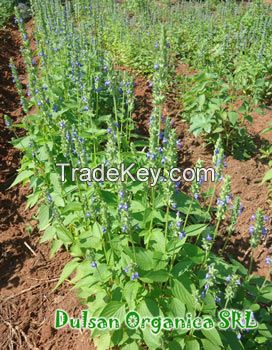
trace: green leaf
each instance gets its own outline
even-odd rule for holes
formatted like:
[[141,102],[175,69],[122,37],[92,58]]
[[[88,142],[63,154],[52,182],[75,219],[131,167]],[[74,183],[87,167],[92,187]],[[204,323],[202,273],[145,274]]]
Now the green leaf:
[[180,300],[176,298],[171,298],[171,300],[169,306],[169,310],[171,313],[173,317],[184,317],[186,312],[185,304]]
[[123,321],[125,314],[125,305],[123,302],[117,301],[111,301],[104,307],[100,315],[100,317],[110,318],[111,317],[115,317],[119,318],[120,316],[122,317],[118,320],[121,322]]
[[42,205],[39,209],[38,215],[39,227],[40,230],[44,230],[49,223],[50,221],[50,210],[49,206],[45,205]]
[[233,126],[237,124],[238,118],[238,113],[233,111],[229,112],[228,113],[228,117],[230,121]]
[[167,281],[169,277],[169,273],[165,270],[149,271],[145,272],[144,270],[140,270],[139,273],[139,278],[143,281],[147,283],[158,282],[162,283]]
[[191,260],[192,261],[196,264],[198,264],[202,263],[205,257],[205,252],[200,248],[195,245],[189,243],[185,243],[181,252],[183,256]]
[[66,204],[64,209],[62,211],[63,214],[66,214],[70,212],[78,211],[82,210],[82,205],[80,203],[74,202],[70,202]]
[[124,285],[123,295],[127,302],[130,309],[133,310],[135,307],[137,295],[140,285],[137,281],[130,281]]
[[156,335],[151,332],[149,328],[145,328],[143,331],[143,338],[148,348],[148,349],[153,350],[161,350],[161,334],[156,334]]
[[141,316],[144,317],[154,317],[162,315],[162,313],[158,305],[153,299],[149,298],[144,298],[140,303],[138,307],[138,311]]
[[185,304],[187,308],[190,312],[195,309],[195,305],[194,307],[195,302],[193,297],[192,295],[192,291],[187,288],[189,287],[186,286],[178,280],[176,279],[173,280],[173,285],[172,292],[174,297],[175,297]]
[[204,350],[219,350],[222,349],[218,346],[214,344],[210,341],[207,339],[201,339],[201,340],[203,347]]
[[124,350],[139,350],[139,346],[138,345],[135,341],[129,344],[127,344],[121,348]]
[[136,202],[135,200],[131,202],[131,208],[130,208],[132,213],[142,212],[145,211],[146,208],[145,207],[141,202],[137,201]]
[[[185,350],[200,350],[200,346],[197,340],[190,340],[188,341],[187,341],[185,346]],[[211,348],[210,350],[212,350]]]
[[60,240],[57,239],[53,241],[50,251],[50,257],[52,258],[60,248],[63,244],[64,243]]
[[98,337],[94,337],[94,342],[97,350],[106,350],[110,349],[111,337],[112,336],[108,333],[104,333]]
[[56,233],[56,231],[55,227],[49,226],[44,232],[43,236],[40,239],[40,243],[43,243],[49,241],[53,239]]
[[54,289],[54,290],[58,288],[63,282],[63,281],[69,277],[72,273],[79,265],[78,259],[74,259],[72,260],[66,264],[61,274],[58,282]]
[[187,226],[185,229],[185,231],[188,237],[189,236],[195,236],[200,234],[205,230],[208,225],[206,224],[195,224],[193,225]]
[[29,170],[25,170],[19,173],[14,181],[9,188],[11,188],[18,184],[18,183],[22,182],[26,180],[30,180],[28,179],[34,174],[33,171]]
[[272,180],[272,169],[271,169],[267,172],[266,172],[265,176],[263,178],[262,183],[264,183],[264,182]]
[[152,269],[153,267],[153,255],[151,251],[138,247],[135,248],[136,254],[136,262],[139,267],[144,270]]
[[205,330],[201,330],[202,334],[215,345],[221,347],[223,347],[223,345],[219,334],[217,330],[215,328],[213,329]]
[[64,227],[60,226],[58,226],[57,229],[57,235],[60,240],[64,243],[70,244],[71,242],[72,244],[73,238],[69,230]]
[[59,174],[55,173],[51,173],[50,175],[50,179],[52,186],[53,184],[54,192],[55,192],[59,194],[60,194],[62,190],[60,182],[60,178]]

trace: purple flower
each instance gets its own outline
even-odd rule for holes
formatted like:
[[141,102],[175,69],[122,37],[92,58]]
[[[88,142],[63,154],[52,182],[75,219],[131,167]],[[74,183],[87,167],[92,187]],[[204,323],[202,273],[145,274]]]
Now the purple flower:
[[199,199],[199,194],[198,193],[194,193],[194,199],[197,200]]
[[244,208],[243,204],[240,204],[240,207],[238,211],[238,215],[241,215],[244,209]]
[[163,144],[167,144],[168,142],[168,140],[164,137],[162,141]]
[[138,272],[136,272],[132,274],[131,279],[132,280],[134,280],[138,278],[139,276]]
[[128,226],[124,225],[122,227],[122,231],[124,234],[127,230],[127,227]]
[[102,226],[102,233],[105,234],[107,230],[106,227]]
[[158,64],[154,64],[154,69],[157,70],[159,69],[159,65]]
[[125,273],[128,273],[129,271],[129,267],[125,267],[124,270]]
[[208,241],[212,241],[212,238],[210,234],[209,233],[206,237],[207,242]]
[[63,121],[62,120],[59,124],[62,129],[66,128],[65,127],[65,122]]
[[230,282],[232,278],[230,275],[226,277],[226,282]]
[[164,132],[162,130],[160,133],[159,131],[159,136],[160,140],[162,140],[164,136]]
[[163,152],[163,148],[161,147],[159,147],[158,150],[161,155]]
[[264,226],[262,229],[262,235],[266,236],[265,235],[267,234],[267,230]]
[[220,206],[224,206],[225,202],[225,201],[219,198],[217,200],[217,205]]
[[225,199],[225,201],[228,205],[230,203],[232,195],[231,197],[231,195],[227,195]]
[[105,86],[108,87],[110,86],[110,81],[108,80],[105,82]]
[[128,204],[126,202],[123,206],[123,209],[126,211],[128,211]]
[[90,212],[86,212],[86,217],[89,218],[90,218],[91,215]]
[[84,111],[89,111],[89,107],[87,106],[85,106],[84,109]]
[[177,208],[177,204],[174,202],[172,205],[173,209],[176,209]]
[[52,197],[49,193],[47,196],[47,199],[49,203],[52,202]]
[[164,165],[166,161],[166,157],[163,157],[161,161],[162,164]]
[[215,296],[215,300],[218,304],[219,303],[221,302],[221,298],[217,296]]
[[53,106],[53,110],[54,112],[58,112],[58,107],[55,103]]
[[269,222],[269,218],[270,219],[268,215],[264,215],[263,219],[265,222]]
[[198,181],[198,185],[200,185],[201,186],[204,182],[204,176],[202,176]]
[[270,256],[267,256],[265,259],[266,266],[267,265],[271,265],[271,261],[272,263]]
[[256,219],[256,215],[254,214],[252,215],[250,220],[253,221]]
[[121,203],[118,205],[118,209],[121,210],[123,209],[123,204]]
[[176,142],[176,146],[180,149],[182,148],[182,144],[181,140],[177,140]]
[[91,267],[96,268],[97,266],[97,264],[94,260],[91,264]]
[[249,229],[250,236],[251,235],[254,233],[254,229],[255,230],[253,225],[251,225]]
[[182,232],[179,232],[179,238],[180,240],[186,237],[186,233],[184,231],[180,231]]
[[241,335],[239,332],[237,335],[237,339],[240,340],[242,336]]
[[177,183],[176,181],[175,188],[177,190],[178,190],[181,183],[179,180]]

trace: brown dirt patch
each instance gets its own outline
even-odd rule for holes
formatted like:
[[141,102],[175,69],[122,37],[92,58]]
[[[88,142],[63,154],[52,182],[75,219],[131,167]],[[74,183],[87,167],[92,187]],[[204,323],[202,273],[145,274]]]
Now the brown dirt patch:
[[[33,218],[35,210],[25,211],[26,197],[28,193],[27,188],[17,187],[8,189],[16,175],[20,160],[20,153],[11,146],[10,142],[14,134],[4,126],[3,115],[8,115],[17,123],[23,116],[19,97],[14,86],[8,65],[10,57],[14,59],[22,81],[26,82],[26,78],[22,59],[20,55],[20,36],[15,26],[10,25],[0,31],[0,72],[1,76],[0,87],[0,140],[1,144],[0,153],[1,168],[0,177],[0,276],[0,332],[2,336],[0,340],[0,349],[57,349],[61,348],[82,350],[89,349],[94,349],[88,333],[82,333],[65,329],[56,331],[53,327],[54,323],[54,313],[57,308],[62,308],[72,315],[78,316],[83,307],[71,291],[70,286],[65,284],[56,291],[52,290],[66,262],[70,259],[68,253],[60,251],[53,260],[49,258],[49,245],[39,244],[39,236]],[[28,25],[28,31],[31,31],[31,21]],[[35,255],[27,246],[33,250]]]

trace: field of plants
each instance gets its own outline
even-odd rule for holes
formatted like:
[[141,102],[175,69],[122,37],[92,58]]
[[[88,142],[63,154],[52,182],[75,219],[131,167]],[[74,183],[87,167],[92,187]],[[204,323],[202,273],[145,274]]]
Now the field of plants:
[[[1,30],[1,91],[1,161],[5,168],[1,174],[0,266],[1,270],[0,331],[7,335],[0,345],[1,349],[66,349],[237,350],[268,350],[272,348],[272,101],[272,6],[259,1],[247,2],[144,0],[117,1],[111,0],[31,0],[29,6],[20,4],[15,9],[14,23]],[[220,312],[229,320],[228,310],[252,310],[253,319],[239,318],[229,327],[192,326],[179,329],[172,320],[212,318],[217,325]],[[81,333],[78,321],[71,322],[69,331],[54,329],[55,308],[69,308],[70,317],[79,318],[81,309],[88,309],[91,317],[100,319],[100,327],[86,326],[88,330]],[[175,180],[171,176],[173,168],[196,170],[213,168],[215,177]],[[133,165],[130,176],[119,177],[111,171],[111,182],[102,177],[92,178],[86,169],[118,169]],[[149,324],[144,327],[127,324],[127,313],[134,311]],[[58,304],[57,297],[65,299],[72,289],[77,299],[68,306]],[[121,326],[110,330],[104,325],[109,318],[118,318]],[[156,182],[151,176],[151,169],[161,169]],[[147,169],[139,178],[137,169]],[[39,304],[39,311],[32,307]]]

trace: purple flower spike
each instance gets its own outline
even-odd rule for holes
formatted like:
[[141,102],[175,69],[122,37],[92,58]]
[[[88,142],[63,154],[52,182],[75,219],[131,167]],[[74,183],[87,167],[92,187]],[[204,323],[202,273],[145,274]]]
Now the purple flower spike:
[[249,229],[250,236],[251,235],[254,233],[254,227],[252,224]]

